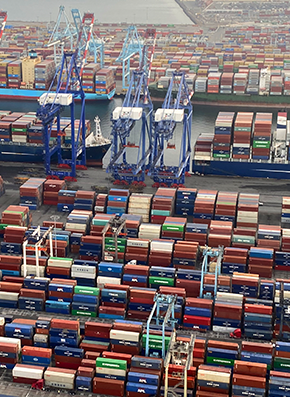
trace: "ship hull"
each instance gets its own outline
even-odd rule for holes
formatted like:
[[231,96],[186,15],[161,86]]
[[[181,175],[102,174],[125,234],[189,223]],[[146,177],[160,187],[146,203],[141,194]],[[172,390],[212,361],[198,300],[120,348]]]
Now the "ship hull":
[[[14,143],[6,143],[0,142],[0,161],[11,162],[36,163],[44,162],[44,145],[25,145]],[[86,147],[86,151],[87,165],[92,166],[102,166],[102,160],[105,155],[110,147],[110,144],[103,145]],[[62,148],[62,157],[65,159],[71,158],[71,152],[70,148]],[[56,156],[51,159],[56,162]]]
[[226,176],[237,177],[235,176],[244,177],[267,178],[280,179],[290,179],[290,164],[284,163],[241,162],[237,161],[217,161],[219,160],[203,161],[193,160],[192,165],[192,172],[197,172],[206,175],[213,175]]
[[[36,100],[43,94],[48,91],[37,90],[15,89],[4,88],[0,88],[0,99],[13,100],[23,100],[27,101],[29,100],[34,101]],[[110,93],[106,94],[87,93],[86,91],[85,95],[86,101],[110,100],[114,97],[115,93],[115,89],[113,89]]]

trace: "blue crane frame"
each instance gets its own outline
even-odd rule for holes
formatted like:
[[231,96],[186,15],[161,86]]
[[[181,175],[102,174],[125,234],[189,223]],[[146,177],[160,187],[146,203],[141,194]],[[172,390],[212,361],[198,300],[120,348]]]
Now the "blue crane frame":
[[[164,113],[167,109],[178,110],[184,110],[183,125],[183,131],[182,135],[179,162],[179,166],[165,166],[164,161],[164,157],[165,143],[172,139],[177,122],[173,118],[156,122],[154,122],[153,133],[153,154],[150,169],[148,174],[156,183],[168,185],[176,184],[179,185],[184,184],[185,178],[185,173],[189,171],[190,167],[191,145],[192,114],[193,112],[191,101],[191,94],[188,88],[184,72],[173,72],[172,76],[166,96],[162,106]],[[177,92],[173,89],[177,86]],[[176,92],[176,97],[174,97],[174,92]]]
[[[153,104],[151,100],[147,82],[147,74],[143,71],[134,71],[131,80],[130,85],[121,108],[142,108],[142,116],[141,120],[142,124],[139,145],[137,160],[136,164],[132,164],[128,163],[126,153],[128,146],[128,139],[133,128],[136,122],[131,118],[122,118],[121,116],[116,120],[112,119],[112,132],[111,159],[106,172],[112,173],[113,179],[128,182],[144,182],[146,169],[150,163],[153,149],[152,143],[153,109]],[[122,163],[119,162],[122,157]]]

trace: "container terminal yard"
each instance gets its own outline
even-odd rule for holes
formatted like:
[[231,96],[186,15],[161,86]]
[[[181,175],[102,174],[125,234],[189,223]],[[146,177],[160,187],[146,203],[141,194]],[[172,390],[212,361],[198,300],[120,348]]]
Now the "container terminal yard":
[[[287,114],[290,78],[288,3],[244,3],[176,1],[193,21],[191,26],[97,24],[93,13],[60,8],[57,22],[48,24],[9,22],[6,12],[0,12],[0,97],[38,101],[37,111],[10,110],[8,100],[0,113],[0,156],[0,184],[0,396],[9,397],[69,395],[131,397],[143,396],[198,397],[290,397],[290,284],[289,279],[290,235],[289,155],[290,127]],[[234,112],[221,108],[210,130],[192,140],[192,122],[195,102],[210,104],[238,104]],[[123,98],[115,101],[111,113],[110,140],[102,137],[97,117],[93,128],[85,113],[87,101],[96,101],[96,117],[99,100],[111,100],[117,92]],[[278,108],[277,121],[270,110],[259,110],[254,104]],[[177,165],[169,165],[167,151],[173,148],[176,161]],[[107,151],[109,156],[105,169],[91,166],[100,164]],[[231,25],[219,17],[231,14]],[[175,149],[176,132],[181,144]],[[241,109],[241,102],[251,109]]]

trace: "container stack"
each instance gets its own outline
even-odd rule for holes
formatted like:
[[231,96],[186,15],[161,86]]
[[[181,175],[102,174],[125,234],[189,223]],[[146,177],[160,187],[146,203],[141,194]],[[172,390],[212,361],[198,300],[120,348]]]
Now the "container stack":
[[29,227],[32,221],[32,216],[28,207],[24,206],[20,206],[10,205],[7,209],[2,212],[1,223],[7,225],[15,225],[20,226]]
[[27,132],[30,125],[31,124],[22,118],[20,118],[14,122],[13,121],[11,125],[12,137],[12,142],[25,143],[27,142]]
[[[6,334],[6,337],[1,336],[0,339],[0,348],[1,354],[0,359],[0,363],[3,369],[4,368],[9,369],[13,369],[15,365],[19,362],[19,358],[21,353],[21,340],[17,338],[13,337],[14,338],[8,338]],[[4,323],[4,318],[3,320],[3,325]]]
[[67,279],[65,278],[70,278],[71,271],[71,267],[73,263],[73,259],[69,258],[50,257],[47,263],[46,273],[47,271],[47,276],[52,279],[54,278],[58,278],[58,279],[62,278]]
[[95,77],[96,73],[100,70],[100,65],[95,63],[89,63],[84,66],[84,67],[82,75],[82,82],[83,88],[85,92],[95,92]]
[[149,263],[148,261],[149,266],[156,266],[171,267],[172,263],[172,256],[174,244],[174,240],[165,240],[161,239],[159,240],[152,240],[150,246]]
[[224,342],[216,340],[209,340],[207,344],[206,364],[224,367],[228,367],[233,368],[235,360],[238,358],[239,351],[239,347],[238,343],[234,343]]
[[37,311],[44,311],[44,305],[46,297],[46,292],[42,290],[32,290],[24,288],[20,288],[20,295],[18,301],[19,310],[20,309],[24,310]]
[[46,348],[41,348],[29,346],[24,346],[22,349],[22,364],[31,365],[42,366],[47,367],[51,365],[52,361],[52,349]]
[[31,178],[23,184],[20,188],[20,204],[21,206],[25,206],[32,210],[36,210],[37,209],[42,205],[43,191],[44,187],[45,179],[35,178]]
[[158,289],[160,286],[173,287],[174,287],[175,283],[175,269],[173,268],[166,268],[158,266],[151,266],[149,270],[149,287]]
[[289,393],[290,388],[290,384],[289,373],[285,372],[275,371],[270,371],[268,395],[268,397],[276,397],[278,392],[279,393],[283,393],[283,396],[288,397],[290,396],[290,391]]
[[97,194],[95,204],[94,210],[95,214],[100,213],[104,213],[106,212],[107,204],[107,200],[108,196],[107,194],[103,194],[99,193],[101,194]]
[[220,84],[220,93],[223,94],[232,94],[233,88],[233,81],[234,73],[229,73],[223,72],[225,73],[222,73]]
[[82,233],[84,235],[89,233],[90,227],[91,222],[93,217],[92,212],[83,210],[74,210],[68,215],[66,224],[65,229],[67,231]]
[[150,240],[146,239],[138,239],[128,238],[127,241],[125,257],[125,262],[129,262],[130,261],[135,260],[138,265],[147,265],[150,245]]
[[115,260],[117,254],[117,261],[120,263],[124,263],[126,248],[127,239],[123,237],[118,237],[117,240],[117,248],[115,245],[115,238],[113,237],[105,237],[105,246],[103,247],[104,253],[105,258],[112,258],[112,260]]
[[242,341],[241,350],[241,361],[251,363],[263,363],[263,365],[266,365],[269,371],[272,367],[274,345],[271,343],[262,343],[254,342]]
[[[140,227],[142,221],[142,217],[141,215],[123,214],[121,218],[121,219],[125,219],[126,235],[127,238],[131,237],[132,238],[138,238],[139,227]],[[125,237],[125,231],[123,227],[123,229],[122,232]]]
[[257,274],[261,277],[270,278],[272,278],[272,273],[274,262],[274,250],[272,249],[260,248],[251,247],[249,253],[249,263],[248,270],[250,273]]
[[135,322],[122,322],[117,320],[114,324],[113,328],[110,332],[110,340],[112,348],[112,353],[106,353],[106,356],[113,355],[118,356],[119,353],[124,354],[128,353],[128,360],[131,361],[131,355],[136,354],[140,354],[141,348],[141,335],[143,327],[141,323]]
[[115,81],[113,71],[112,69],[101,69],[97,71],[95,78],[95,92],[98,94],[107,94],[112,91],[112,90],[115,86]]
[[194,209],[193,222],[205,224],[209,225],[211,221],[214,217],[214,211],[217,193],[217,191],[207,190],[199,190],[197,195],[196,197]]
[[148,284],[149,268],[149,266],[141,265],[137,265],[129,263],[124,266],[123,283],[124,285],[128,285],[133,287],[146,288],[147,288]]
[[43,90],[47,91],[48,90],[53,79],[55,74],[55,64],[53,60],[45,60],[35,65],[35,89],[38,90]]
[[216,204],[215,209],[215,215],[214,219],[220,221],[225,221],[232,222],[233,226],[235,225],[235,224],[237,205],[238,194],[236,193],[222,192],[218,192]]
[[66,188],[66,182],[62,180],[47,180],[44,184],[43,204],[46,205],[53,205],[57,206],[58,202],[58,192],[61,190],[65,190]]
[[156,289],[143,288],[131,287],[130,290],[130,300],[128,306],[128,310],[127,315],[129,320],[134,319],[134,320],[147,321],[148,318],[152,310],[154,304],[154,300],[156,292]]
[[212,247],[225,246],[230,246],[231,244],[232,232],[233,227],[232,222],[226,221],[221,221],[211,220],[209,228],[208,243],[208,245]]
[[178,269],[194,269],[196,264],[197,259],[199,252],[199,243],[197,242],[184,241],[180,241],[175,243],[174,247],[173,256],[173,266]]
[[9,59],[1,59],[0,62],[0,87],[2,88],[6,88],[7,86],[7,67],[8,65],[11,61],[11,59],[7,58]]
[[184,327],[193,329],[199,331],[211,331],[211,322],[213,306],[213,301],[210,299],[190,298],[186,298],[184,311],[183,324]]
[[82,236],[81,238],[79,254],[81,260],[88,261],[97,261],[101,260],[102,256],[102,237],[100,236]]
[[186,290],[186,296],[191,298],[195,298],[199,297],[200,293],[201,277],[201,271],[196,270],[182,269],[178,269],[176,272],[176,280],[175,284],[177,288],[182,288]]
[[[263,340],[267,340],[271,341],[273,334],[272,328],[273,316],[273,307],[266,304],[264,305],[262,301],[257,304],[250,304],[246,301],[244,307],[244,333],[246,337],[250,338]],[[266,303],[269,301],[265,301]]]
[[265,395],[266,391],[267,375],[267,365],[241,361],[235,361],[232,382],[232,394],[238,396],[243,394],[245,389],[250,390],[248,389],[254,390],[255,395]]
[[138,238],[151,240],[159,239],[161,235],[161,224],[143,223],[142,223],[139,228],[139,231]]
[[105,284],[112,284],[121,285],[123,270],[123,264],[110,262],[100,262],[98,265],[98,270],[97,285],[99,288],[103,288]]
[[39,57],[28,57],[22,60],[22,80],[26,85],[26,87],[30,88],[34,88],[33,86],[35,79],[35,65],[36,65],[41,62],[41,58]]
[[132,193],[130,196],[129,200],[128,209],[128,214],[137,215],[143,216],[142,217],[142,221],[147,223],[150,219],[150,213],[152,197],[154,197],[150,194],[146,194]]
[[70,213],[74,208],[74,203],[75,199],[76,191],[68,190],[59,190],[58,193],[58,198],[57,211],[62,212],[66,212]]
[[237,227],[252,228],[257,229],[258,222],[259,200],[259,194],[254,194],[240,193],[238,201],[237,224],[236,222]]
[[108,198],[107,210],[107,214],[117,215],[121,216],[122,214],[126,213],[129,197],[130,193],[129,194],[129,190],[119,189],[110,189],[109,195]]
[[121,320],[125,319],[128,301],[128,289],[118,289],[118,287],[106,288],[107,287],[101,289],[101,304],[99,312],[99,317],[109,319],[117,319]]
[[222,273],[228,274],[232,274],[235,272],[244,273],[246,272],[248,255],[248,250],[244,248],[243,248],[226,247],[224,250],[222,268]]
[[269,160],[270,156],[271,143],[272,135],[272,113],[256,113],[255,124],[254,122],[253,141],[252,158],[256,160]]
[[277,341],[275,350],[274,355],[273,368],[275,371],[279,371],[290,372],[290,361],[289,354],[290,344],[289,342],[285,342]]
[[109,222],[112,218],[112,215],[104,214],[97,213],[92,220],[92,222],[90,230],[90,234],[94,236],[101,236],[103,235],[103,231],[105,227]]
[[289,250],[288,252],[275,251],[275,270],[288,271],[290,270],[290,254]]
[[285,112],[278,112],[277,119],[277,128],[276,133],[275,140],[284,144],[286,143],[287,131],[287,113]]
[[43,366],[37,366],[33,363],[35,365],[20,364],[16,364],[12,371],[13,382],[16,383],[33,384],[38,381],[41,381],[43,378],[45,367]]
[[151,218],[151,222],[155,224],[163,224],[167,216],[172,216],[174,212],[176,189],[168,188],[158,188],[154,196],[152,201]]
[[8,76],[7,83],[7,87],[10,88],[19,89],[21,85],[22,78],[21,67],[22,61],[20,60],[13,60],[8,64],[7,71],[7,78]]
[[246,93],[252,95],[258,95],[259,93],[259,83],[260,71],[258,70],[251,69],[249,70],[248,79],[248,84],[246,89]]
[[259,247],[269,248],[273,248],[274,250],[278,250],[280,249],[281,241],[281,227],[272,225],[271,226],[267,225],[263,225],[259,224],[258,228],[257,245]]
[[95,286],[95,282],[97,275],[97,262],[93,260],[89,260],[75,259],[71,269],[71,278],[77,281],[78,285],[94,287]]
[[193,215],[194,205],[197,192],[197,189],[189,188],[179,188],[177,189],[176,202],[176,206],[175,211],[176,215],[180,215],[187,216]]
[[233,148],[232,155],[233,159],[239,159],[246,160],[250,158],[251,136],[252,134],[253,112],[238,112],[236,118],[234,126],[233,143]]
[[290,226],[290,197],[282,197],[282,207],[281,222],[281,226],[284,228],[286,228]]
[[168,217],[166,217],[162,226],[161,231],[162,229],[162,233],[161,235],[162,239],[172,239],[176,241],[182,241],[184,237],[184,233],[186,225],[186,218]]
[[112,324],[106,323],[87,321],[85,324],[85,328],[84,337],[81,342],[80,346],[85,352],[85,357],[94,360],[94,367],[95,369],[96,358],[100,356],[100,353],[104,352],[108,350],[110,346],[110,331],[112,327]]
[[[213,396],[220,394],[226,397],[230,396],[229,391],[231,383],[231,368],[223,368],[206,365],[200,365],[198,369],[197,378],[197,384],[196,397],[205,397],[209,395],[209,393]],[[218,390],[218,393],[215,392]]]
[[219,112],[219,113],[215,122],[214,138],[213,145],[213,158],[230,158],[231,152],[232,133],[234,116],[234,112]]
[[[71,303],[72,303],[74,287],[77,283],[72,280],[51,279],[52,280],[48,287],[48,299],[46,302],[45,308],[47,312],[57,313],[62,314],[70,314],[71,310]],[[73,282],[67,282],[71,280]]]
[[74,390],[75,382],[76,371],[74,370],[62,368],[48,367],[44,373],[44,379],[45,387],[55,387],[61,389]]
[[221,73],[217,72],[210,72],[208,76],[208,80],[207,93],[219,93],[219,87],[220,83]]
[[211,158],[211,154],[214,136],[213,132],[209,133],[203,133],[198,136],[195,143],[194,152],[194,159],[197,160],[210,160]]
[[79,210],[93,211],[94,210],[95,198],[95,192],[78,190],[76,193],[74,203],[74,209]]
[[283,94],[283,77],[281,76],[276,76],[272,75],[271,77],[270,84],[270,95],[279,95],[279,96]]
[[286,252],[290,252],[290,229],[284,229],[283,227],[282,232],[281,247],[281,251]]
[[194,91],[196,92],[205,93],[207,90],[207,83],[208,79],[207,77],[199,76],[198,76],[195,81]]
[[99,304],[99,289],[94,287],[82,286],[78,285],[74,287],[74,293],[73,297],[71,315],[84,316],[97,317],[98,308]]
[[214,308],[213,321],[213,331],[218,332],[234,332],[237,328],[241,328],[242,317],[243,307],[243,295],[232,293],[217,292],[217,295]]
[[234,76],[233,93],[238,95],[245,94],[248,80],[248,75],[247,73],[240,72],[235,74]]
[[185,237],[185,241],[190,241],[197,242],[201,245],[205,245],[207,244],[208,226],[207,224],[197,223],[187,223],[186,226]]

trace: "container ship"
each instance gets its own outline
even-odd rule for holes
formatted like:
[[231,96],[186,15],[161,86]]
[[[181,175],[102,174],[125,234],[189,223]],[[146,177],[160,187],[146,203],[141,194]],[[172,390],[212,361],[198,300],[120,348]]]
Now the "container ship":
[[[6,111],[0,111],[0,161],[13,162],[38,163],[44,161],[43,126],[37,118],[34,112],[26,113],[28,114]],[[110,140],[103,137],[101,131],[100,120],[97,116],[95,119],[95,130],[91,130],[90,120],[86,121],[87,136],[86,137],[86,154],[87,164],[91,166],[101,166],[103,158],[109,149],[111,144]],[[62,148],[62,156],[64,159],[71,158],[71,122],[70,118],[61,118]],[[57,125],[53,123],[51,137],[52,144],[57,137]],[[75,120],[75,125],[76,131],[78,130],[79,120]]]
[[213,132],[206,133],[202,133],[197,139],[194,150],[192,166],[192,171],[204,174],[235,176],[258,177],[284,179],[289,179],[290,175],[289,162],[290,158],[289,153],[289,123],[287,119],[287,113],[279,112],[277,120],[277,127],[272,134],[272,113],[266,113],[240,112],[236,113],[232,112],[219,112],[215,124]]
[[[48,57],[44,60],[33,51],[28,57],[21,59],[6,57],[1,58],[0,53],[0,99],[32,100],[35,101],[44,93],[48,91],[54,79],[56,68],[54,60]],[[102,69],[98,63],[89,63],[84,66],[82,77],[82,86],[86,96],[86,100],[90,101],[99,100],[111,100],[115,94],[115,89],[116,85],[112,69],[104,68]]]

